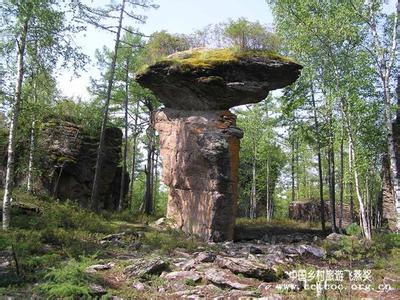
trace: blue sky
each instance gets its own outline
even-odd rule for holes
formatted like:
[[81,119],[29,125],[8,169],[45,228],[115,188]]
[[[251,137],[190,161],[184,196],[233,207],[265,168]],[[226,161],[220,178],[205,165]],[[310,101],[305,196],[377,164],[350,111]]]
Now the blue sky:
[[[126,24],[134,27],[138,27],[142,32],[148,35],[155,31],[166,30],[171,33],[188,33],[212,23],[217,23],[225,21],[229,19],[236,19],[240,17],[244,17],[251,21],[258,21],[267,25],[272,25],[273,21],[271,12],[265,0],[154,0],[154,4],[161,6],[156,10],[152,9],[139,12],[147,16],[147,23],[143,25],[137,24]],[[90,76],[97,77],[99,73],[94,65],[87,66],[87,72],[81,74],[80,78],[72,78],[71,73],[65,72],[59,78],[59,83],[62,94],[69,97],[82,97],[83,100],[89,100],[89,95],[86,89],[89,85],[89,80]],[[76,38],[76,44],[82,47],[84,53],[94,58],[95,50],[104,46],[112,48],[114,35],[89,27],[87,31]],[[85,2],[94,6],[101,6],[111,2],[107,0],[86,0]]]

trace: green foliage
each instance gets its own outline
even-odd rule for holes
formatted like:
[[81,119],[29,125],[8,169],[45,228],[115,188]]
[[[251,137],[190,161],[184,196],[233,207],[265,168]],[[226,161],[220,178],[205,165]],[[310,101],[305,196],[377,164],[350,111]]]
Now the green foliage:
[[249,202],[253,180],[253,165],[255,162],[256,184],[256,192],[258,211],[260,216],[265,215],[268,203],[267,198],[273,202],[277,196],[276,189],[279,177],[286,162],[286,157],[281,147],[277,142],[275,128],[277,121],[276,113],[277,109],[276,104],[270,97],[268,99],[258,104],[253,105],[245,110],[241,109],[236,111],[238,116],[237,123],[238,127],[244,129],[245,135],[241,141],[240,156],[239,179],[239,213],[243,216],[248,210]]
[[46,282],[39,284],[39,290],[40,290],[50,297],[55,298],[80,297],[90,297],[90,293],[89,284],[95,281],[96,279],[93,275],[86,272],[86,268],[96,263],[95,257],[79,257],[79,259],[72,259],[65,262],[58,268],[52,268],[51,271],[46,274],[45,278]]
[[271,32],[264,26],[257,22],[251,22],[244,18],[240,18],[236,20],[231,20],[224,26],[223,30],[224,34],[232,45],[233,47],[237,47],[241,50],[252,50],[259,49],[273,51],[279,51],[280,46],[280,42],[278,36]]
[[97,138],[100,130],[101,119],[102,113],[102,107],[99,101],[85,102],[75,102],[71,100],[65,99],[55,103],[47,112],[44,118],[46,122],[47,121],[57,122],[61,120],[71,122],[81,126],[83,133],[93,137]]
[[346,226],[346,233],[352,236],[360,236],[362,232],[362,231],[361,227],[357,224],[355,223],[350,224],[347,228]]

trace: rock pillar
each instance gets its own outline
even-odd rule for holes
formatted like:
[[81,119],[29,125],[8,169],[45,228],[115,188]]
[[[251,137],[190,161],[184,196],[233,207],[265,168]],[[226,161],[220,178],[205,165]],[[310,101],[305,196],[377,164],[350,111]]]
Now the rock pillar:
[[168,211],[167,215],[175,221],[183,231],[199,235],[206,240],[220,241],[232,239],[236,210],[239,157],[239,141],[243,134],[236,126],[236,117],[228,109],[240,105],[259,102],[265,99],[271,90],[278,89],[293,83],[299,76],[302,67],[289,59],[267,51],[252,51],[238,52],[231,49],[206,49],[202,48],[176,53],[148,67],[136,76],[136,81],[142,86],[151,90],[158,99],[166,108],[154,114],[154,125],[160,136],[161,155],[163,164],[163,181],[169,188]]
[[237,203],[237,192],[239,157],[239,142],[244,133],[236,126],[236,116],[227,110],[215,111],[187,111],[172,109],[165,109],[155,113],[154,117],[155,127],[160,137],[160,150],[163,163],[163,181],[169,188],[167,217],[173,219],[184,232],[191,233],[201,236],[205,240],[221,241],[233,239],[233,232]]

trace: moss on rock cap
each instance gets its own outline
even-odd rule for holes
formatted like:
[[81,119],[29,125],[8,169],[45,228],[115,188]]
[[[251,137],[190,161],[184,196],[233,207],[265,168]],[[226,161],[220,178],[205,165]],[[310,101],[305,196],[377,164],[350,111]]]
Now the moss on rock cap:
[[200,110],[227,109],[242,104],[259,102],[267,96],[269,91],[283,87],[292,83],[298,78],[302,67],[288,58],[266,51],[236,51],[232,49],[214,49],[198,48],[173,54],[148,67],[136,77],[137,82],[152,91],[166,107],[189,110]]

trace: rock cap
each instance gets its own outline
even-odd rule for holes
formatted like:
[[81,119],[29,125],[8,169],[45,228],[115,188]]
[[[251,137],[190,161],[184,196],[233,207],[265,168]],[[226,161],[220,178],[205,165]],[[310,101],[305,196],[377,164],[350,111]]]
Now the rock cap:
[[231,49],[217,49],[198,48],[176,53],[148,67],[136,76],[136,81],[144,87],[150,89],[161,102],[168,108],[187,110],[224,110],[239,105],[259,102],[266,98],[269,91],[285,87],[296,81],[300,74],[302,66],[287,58],[268,51],[238,51]]

